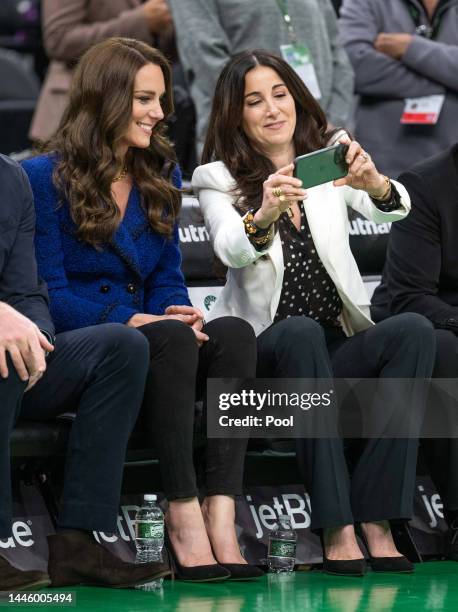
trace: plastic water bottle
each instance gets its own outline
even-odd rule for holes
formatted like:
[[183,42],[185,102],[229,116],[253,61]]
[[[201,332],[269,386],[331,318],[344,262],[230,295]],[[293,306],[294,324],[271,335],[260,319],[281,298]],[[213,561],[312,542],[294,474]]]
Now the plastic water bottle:
[[[162,551],[164,543],[164,519],[162,511],[157,502],[157,496],[153,494],[145,494],[143,503],[136,515],[135,522],[135,541],[137,552],[136,559],[136,563],[146,563],[154,561],[162,561]],[[161,578],[145,584],[136,586],[137,589],[146,590],[154,590],[160,588],[164,579]]]
[[293,572],[296,558],[296,553],[297,535],[292,527],[290,518],[286,515],[279,516],[278,522],[270,533],[269,536],[268,555],[267,560],[269,571],[274,573],[289,572]]

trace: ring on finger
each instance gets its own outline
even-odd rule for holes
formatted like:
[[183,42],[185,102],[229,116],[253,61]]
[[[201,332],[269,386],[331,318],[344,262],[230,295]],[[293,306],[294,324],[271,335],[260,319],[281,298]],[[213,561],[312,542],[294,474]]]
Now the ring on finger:
[[368,161],[369,157],[369,155],[365,152],[364,152],[360,154],[360,156],[364,161],[364,162]]
[[272,193],[273,195],[281,200],[282,196],[284,198],[282,190],[280,187],[275,187],[274,189],[273,187]]

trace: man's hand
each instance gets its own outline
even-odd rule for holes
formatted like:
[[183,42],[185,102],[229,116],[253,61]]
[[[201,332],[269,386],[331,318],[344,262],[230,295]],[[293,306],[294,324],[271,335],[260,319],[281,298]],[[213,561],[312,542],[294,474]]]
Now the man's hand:
[[380,33],[377,37],[374,43],[374,46],[377,51],[398,60],[403,57],[413,39],[413,35],[406,33]]
[[46,369],[45,352],[50,352],[55,349],[33,322],[5,303],[0,303],[0,374],[1,378],[7,378],[9,374],[7,363],[7,353],[8,353],[19,376],[22,381],[28,381],[27,391],[33,387],[42,376]]
[[147,0],[142,7],[150,31],[155,34],[160,33],[171,25],[172,19],[166,0]]

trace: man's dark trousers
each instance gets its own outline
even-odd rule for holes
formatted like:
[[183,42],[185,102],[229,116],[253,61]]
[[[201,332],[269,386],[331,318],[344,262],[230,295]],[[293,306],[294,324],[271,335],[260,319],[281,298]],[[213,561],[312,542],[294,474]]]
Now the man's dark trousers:
[[86,530],[115,531],[126,446],[141,404],[149,360],[149,348],[145,337],[135,329],[119,324],[106,324],[57,334],[54,353],[48,358],[48,367],[42,379],[28,392],[24,394],[26,384],[20,380],[10,360],[8,379],[0,379],[0,539],[11,535],[11,502],[10,437],[14,424],[19,416],[28,420],[47,420],[68,411],[76,411],[77,415],[70,434],[66,465],[66,471],[59,526]]
[[[425,438],[420,442],[429,464],[432,479],[438,490],[444,506],[444,513],[447,523],[458,529],[458,483],[457,479],[458,461],[458,438]],[[437,351],[433,377],[438,379],[453,378],[458,377],[458,336],[450,330],[442,329],[436,329]],[[429,410],[436,416],[442,408],[440,397],[430,397]],[[458,417],[458,408],[453,415],[444,411],[444,416],[452,420],[450,424],[451,431],[456,432]]]

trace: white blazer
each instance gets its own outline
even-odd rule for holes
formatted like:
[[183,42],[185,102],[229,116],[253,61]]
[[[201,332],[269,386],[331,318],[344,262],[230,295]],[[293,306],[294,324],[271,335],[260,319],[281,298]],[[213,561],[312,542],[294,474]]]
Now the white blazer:
[[[235,200],[233,192],[236,183],[223,162],[214,162],[196,168],[192,178],[192,185],[198,199],[216,256],[228,267],[226,284],[207,318],[209,320],[228,315],[238,316],[251,323],[257,336],[272,324],[278,307],[283,283],[284,267],[283,254],[280,237],[277,232],[269,248],[258,252],[246,236],[242,218],[233,205]],[[308,190],[308,197],[304,202],[305,211],[313,240],[322,263],[333,281],[343,303],[341,322],[345,333],[350,336],[371,326],[368,296],[355,260],[349,247],[349,223],[346,207],[349,206],[376,223],[394,222],[403,219],[410,211],[410,198],[405,188],[397,182],[393,181],[401,197],[401,209],[388,213],[380,212],[366,192],[348,187],[334,187],[331,182]]]

